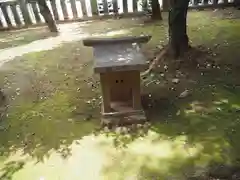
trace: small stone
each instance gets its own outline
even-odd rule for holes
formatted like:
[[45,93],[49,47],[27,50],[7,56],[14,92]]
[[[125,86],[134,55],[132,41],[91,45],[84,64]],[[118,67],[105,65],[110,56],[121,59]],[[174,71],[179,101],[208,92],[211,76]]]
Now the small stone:
[[129,130],[125,127],[123,127],[122,130],[123,133],[127,133],[128,131]]
[[136,129],[136,124],[132,124],[131,127],[132,130]]
[[178,116],[182,113],[179,111],[175,114]]
[[69,118],[71,119],[68,119],[69,122],[73,122],[73,119]]
[[120,134],[121,132],[121,127],[117,127],[115,131],[117,133],[115,134]]
[[178,84],[180,81],[179,79],[175,78],[173,80],[172,78],[172,83]]
[[104,127],[104,132],[109,132],[110,131],[108,127]]

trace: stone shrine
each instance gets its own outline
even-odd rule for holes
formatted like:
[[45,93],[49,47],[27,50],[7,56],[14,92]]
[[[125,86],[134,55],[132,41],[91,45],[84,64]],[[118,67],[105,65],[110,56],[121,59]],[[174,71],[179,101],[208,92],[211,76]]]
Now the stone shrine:
[[93,54],[95,59],[94,72],[100,74],[100,80],[102,92],[102,122],[105,124],[113,124],[117,125],[122,124],[128,124],[144,122],[146,119],[144,111],[142,109],[141,103],[140,76],[140,72],[146,70],[148,67],[146,60],[140,49],[141,45],[148,42],[151,38],[150,36],[141,36],[139,37],[107,38],[85,39],[83,42],[84,45],[93,47]]

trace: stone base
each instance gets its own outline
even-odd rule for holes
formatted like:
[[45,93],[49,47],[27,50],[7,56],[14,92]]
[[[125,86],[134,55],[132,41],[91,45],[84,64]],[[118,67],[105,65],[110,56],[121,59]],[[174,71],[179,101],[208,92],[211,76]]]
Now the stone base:
[[122,126],[136,124],[142,124],[146,122],[147,120],[144,112],[142,111],[135,111],[137,112],[125,113],[109,115],[103,115],[101,120],[101,124],[104,126]]

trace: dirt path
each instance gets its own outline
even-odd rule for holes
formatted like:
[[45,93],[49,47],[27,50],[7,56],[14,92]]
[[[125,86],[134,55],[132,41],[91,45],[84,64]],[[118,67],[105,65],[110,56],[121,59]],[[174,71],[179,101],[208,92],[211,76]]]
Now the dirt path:
[[[103,33],[96,31],[95,32],[82,27],[89,26],[90,26],[91,22],[90,23],[90,24],[83,23],[83,24],[76,23],[59,25],[59,29],[60,33],[58,36],[54,37],[50,37],[46,39],[37,40],[27,44],[11,48],[1,49],[0,50],[0,65],[16,57],[32,52],[36,52],[53,49],[59,46],[64,43],[69,42],[79,41],[82,39],[92,36],[108,36],[106,37],[119,35],[127,33],[127,30],[115,30],[104,33]],[[102,31],[104,30],[103,28]]]

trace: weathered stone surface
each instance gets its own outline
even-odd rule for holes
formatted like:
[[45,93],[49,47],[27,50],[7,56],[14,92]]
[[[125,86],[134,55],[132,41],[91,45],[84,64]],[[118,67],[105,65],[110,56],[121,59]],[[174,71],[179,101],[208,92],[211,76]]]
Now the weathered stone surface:
[[146,122],[147,120],[146,116],[144,112],[144,111],[138,113],[130,115],[128,114],[123,114],[119,116],[103,116],[101,121],[102,125],[113,126],[132,125],[130,124],[142,124]]
[[139,43],[137,44],[143,43],[147,43],[151,38],[151,36],[138,36],[140,37],[132,36],[128,36],[126,37],[110,38],[90,38],[83,40],[83,44],[86,46],[91,46],[93,47],[99,45],[108,45],[113,44],[130,43]]
[[139,44],[148,42],[150,40],[150,36],[142,36],[140,37],[131,37],[104,39],[87,39],[83,41],[84,45],[87,46],[93,46],[94,50],[94,54],[95,62],[94,71],[98,73],[102,73],[114,71],[130,71],[135,70],[142,71],[146,69],[147,69],[147,64],[146,59],[140,50]]
[[109,45],[99,46],[95,47],[94,52],[95,60],[95,64],[94,71],[100,73],[114,71],[126,71],[137,70],[141,71],[146,69],[147,67],[146,59],[140,51],[139,47],[137,44],[131,45],[133,44],[116,44],[114,45]]

